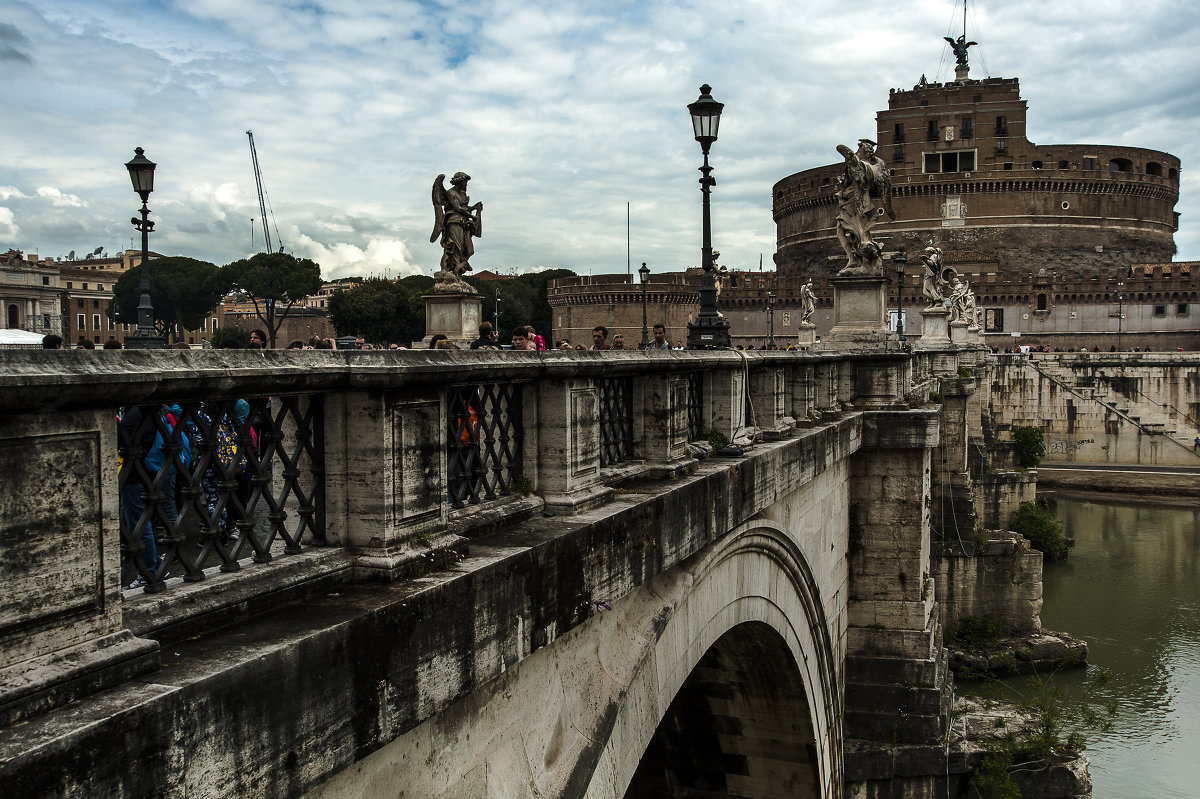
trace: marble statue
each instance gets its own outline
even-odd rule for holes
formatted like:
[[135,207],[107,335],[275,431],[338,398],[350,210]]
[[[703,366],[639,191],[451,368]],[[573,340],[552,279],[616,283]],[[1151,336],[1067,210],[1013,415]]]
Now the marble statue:
[[458,291],[474,293],[473,289],[462,280],[462,276],[472,269],[468,259],[474,254],[473,238],[481,236],[483,203],[478,202],[471,206],[466,189],[471,176],[459,171],[451,179],[452,188],[448,190],[444,187],[445,174],[439,174],[433,184],[432,193],[435,221],[430,243],[439,239],[443,250],[439,271],[435,274],[436,282],[442,287],[451,287]]
[[801,286],[800,293],[800,297],[802,305],[800,324],[811,324],[811,319],[814,312],[817,299],[813,286],[813,280],[810,278],[806,283]]
[[838,180],[836,231],[838,239],[847,256],[847,264],[838,274],[842,276],[867,275],[883,275],[882,248],[871,237],[870,233],[879,215],[872,198],[880,197],[882,209],[891,219],[896,219],[892,205],[890,172],[884,161],[875,154],[876,143],[867,139],[860,139],[856,152],[843,144],[836,147],[845,159],[844,174]]
[[943,278],[942,251],[939,247],[928,246],[920,257],[925,267],[922,280],[922,294],[926,299],[929,308],[943,305],[945,298],[945,290],[948,285],[947,281]]

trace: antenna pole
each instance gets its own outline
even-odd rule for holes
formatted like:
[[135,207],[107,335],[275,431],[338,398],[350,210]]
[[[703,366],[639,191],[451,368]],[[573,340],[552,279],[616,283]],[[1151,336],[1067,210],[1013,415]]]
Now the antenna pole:
[[630,202],[627,200],[627,275],[632,280],[630,253]]

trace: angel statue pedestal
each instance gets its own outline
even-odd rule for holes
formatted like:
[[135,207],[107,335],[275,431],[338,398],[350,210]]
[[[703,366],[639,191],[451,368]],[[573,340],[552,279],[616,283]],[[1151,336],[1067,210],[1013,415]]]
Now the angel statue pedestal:
[[958,320],[950,322],[950,340],[952,344],[959,345],[964,345],[968,343],[968,322],[965,320]]
[[816,338],[815,333],[816,325],[810,322],[801,322],[799,326],[797,344],[798,347],[803,350],[808,350],[813,348]]
[[460,348],[465,348],[479,337],[479,326],[483,320],[482,299],[479,295],[456,292],[439,291],[436,285],[434,291],[424,296],[426,309],[426,335],[422,342],[425,347],[435,335],[442,334]]
[[948,309],[943,306],[932,306],[924,308],[920,312],[923,319],[921,336],[913,345],[913,351],[947,349],[950,344],[947,324],[950,313]]
[[838,349],[885,347],[889,336],[886,320],[885,295],[885,279],[880,275],[836,276],[830,280],[833,288],[834,323],[827,340]]

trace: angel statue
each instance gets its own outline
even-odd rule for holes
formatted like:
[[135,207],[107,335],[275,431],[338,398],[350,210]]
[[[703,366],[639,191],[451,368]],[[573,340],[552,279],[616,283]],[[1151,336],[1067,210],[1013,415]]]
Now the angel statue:
[[942,257],[942,249],[932,246],[927,246],[920,257],[925,267],[922,282],[922,294],[926,298],[929,307],[942,306],[945,298],[944,292],[948,284],[943,276]]
[[[894,219],[890,171],[884,161],[875,155],[876,142],[860,138],[857,152],[844,145],[838,145],[837,149],[845,159],[844,175],[838,180],[836,230],[837,236],[847,256],[847,265],[839,272],[839,276],[868,275],[883,275],[882,248],[871,239],[870,232],[881,212],[886,212],[890,219]],[[872,197],[880,197],[882,210],[877,212]]]
[[443,250],[439,271],[435,276],[438,283],[455,284],[458,289],[469,288],[462,280],[462,275],[472,270],[469,259],[474,253],[472,238],[481,236],[483,203],[470,204],[466,188],[471,176],[459,171],[451,179],[452,188],[448,190],[444,187],[445,174],[439,174],[432,185],[432,202],[436,221],[429,242],[440,239]]
[[964,34],[956,40],[950,37],[943,37],[949,43],[956,58],[956,63],[958,67],[964,67],[968,65],[968,47],[975,46],[979,43],[972,41],[968,42]]
[[801,286],[800,293],[800,297],[802,305],[802,310],[800,324],[811,324],[811,319],[814,313],[817,299],[813,286],[813,280],[810,278],[806,283]]

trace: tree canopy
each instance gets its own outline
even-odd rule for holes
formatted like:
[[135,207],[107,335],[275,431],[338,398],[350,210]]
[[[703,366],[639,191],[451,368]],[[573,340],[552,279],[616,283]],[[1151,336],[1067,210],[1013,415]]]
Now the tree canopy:
[[222,275],[227,284],[246,293],[255,306],[257,316],[263,323],[269,338],[269,346],[274,348],[277,333],[288,310],[306,297],[317,293],[323,284],[319,265],[310,259],[298,259],[288,253],[260,253],[248,258],[232,262],[221,269]]
[[330,318],[339,336],[361,334],[370,341],[381,342],[413,341],[424,336],[425,315],[423,293],[432,288],[433,279],[425,276],[411,276],[397,281],[378,277],[369,278],[356,287],[338,292],[330,297],[328,307]]
[[547,297],[547,285],[550,280],[575,275],[570,269],[548,269],[538,272],[524,273],[511,278],[484,281],[470,275],[464,276],[465,281],[477,289],[484,300],[483,318],[489,320],[493,318],[495,310],[495,296],[500,296],[500,335],[502,340],[507,340],[507,332],[519,325],[532,325],[537,333],[548,339],[553,328],[551,311]]
[[[185,330],[198,328],[218,303],[228,288],[222,277],[221,271],[215,264],[182,256],[173,256],[150,260],[151,295],[156,327],[159,333],[168,335],[176,342],[180,341]],[[141,295],[141,264],[126,271],[113,286],[113,300],[110,306],[110,314],[117,323],[137,324],[137,310]]]

